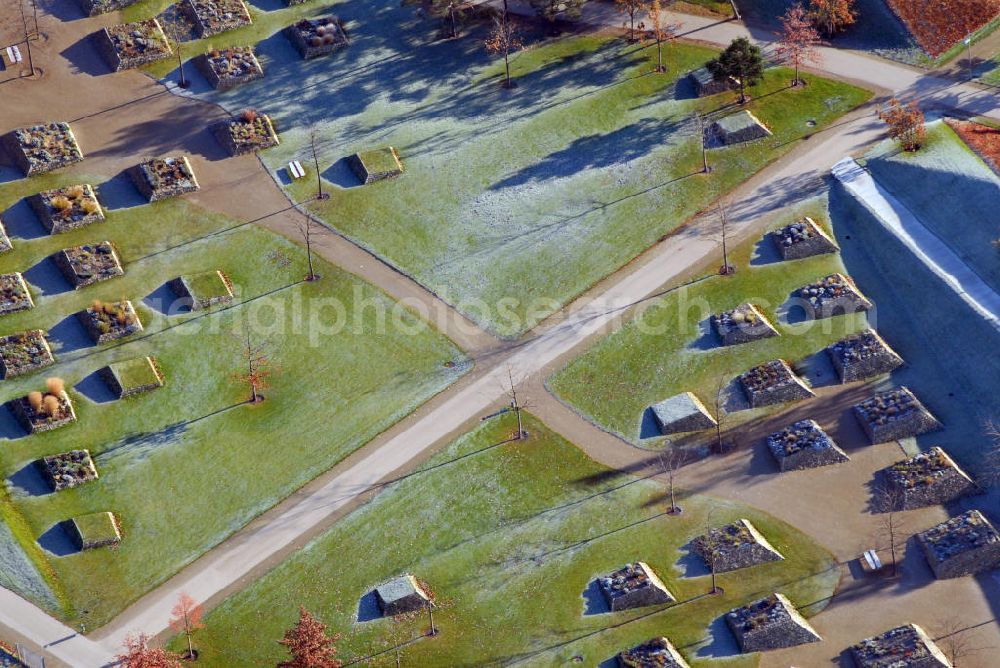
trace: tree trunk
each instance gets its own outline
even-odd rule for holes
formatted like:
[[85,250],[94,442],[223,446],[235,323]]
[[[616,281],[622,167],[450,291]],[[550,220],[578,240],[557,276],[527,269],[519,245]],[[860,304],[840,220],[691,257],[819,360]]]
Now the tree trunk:
[[657,71],[661,73],[665,71],[663,64],[662,57],[662,42],[658,34],[657,39],[657,46],[658,64]]

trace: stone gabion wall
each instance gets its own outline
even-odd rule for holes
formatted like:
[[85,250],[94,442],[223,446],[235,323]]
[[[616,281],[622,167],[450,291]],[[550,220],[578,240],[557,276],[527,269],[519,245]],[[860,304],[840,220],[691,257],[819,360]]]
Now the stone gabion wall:
[[818,255],[835,252],[839,250],[835,243],[827,236],[811,218],[806,217],[801,220],[771,232],[770,236],[779,253],[783,260],[789,260],[802,259]]
[[[779,335],[773,326],[753,304],[743,304],[731,311],[712,315],[711,320],[712,326],[724,346],[735,345],[755,341],[760,339],[774,337]],[[752,317],[753,322],[748,324],[745,320]]]
[[186,157],[179,158],[183,163],[190,176],[190,185],[179,182],[154,185],[151,181],[151,176],[147,172],[150,168],[148,163],[142,163],[129,169],[129,173],[138,190],[151,202],[157,201],[197,191],[200,187],[189,162]]
[[[871,399],[855,405],[853,411],[860,424],[872,443],[882,443],[910,437],[943,428],[942,424],[925,408],[907,388],[902,387],[895,390],[880,393]],[[910,402],[906,408],[891,415],[879,416],[865,407],[870,402],[885,396],[890,396]],[[882,419],[881,425],[878,419]]]
[[76,421],[76,416],[72,404],[64,393],[64,401],[62,405],[65,415],[57,420],[47,420],[40,422],[34,421],[35,413],[26,397],[22,397],[12,400],[8,405],[15,418],[28,434],[42,433],[54,430]]
[[829,346],[827,351],[833,365],[842,383],[853,382],[888,373],[902,365],[905,361],[873,330],[868,330],[847,337]]
[[231,75],[221,76],[212,65],[211,59],[206,53],[195,59],[195,65],[214,89],[223,91],[263,78],[264,72],[255,55],[251,52],[246,56],[252,65],[251,70],[241,75]]
[[748,627],[747,620],[740,615],[747,608],[742,608],[729,612],[725,618],[727,623],[743,653],[759,652],[780,649],[823,640],[783,596],[778,595],[772,615],[755,626]]
[[79,0],[80,6],[87,15],[93,16],[119,10],[134,4],[140,0]]
[[[55,360],[52,354],[47,340],[41,335],[40,342],[42,349],[42,359],[34,363],[15,364],[12,360],[7,358],[0,353],[0,378],[6,379],[28,374],[54,364]],[[19,336],[15,334],[0,339],[0,343],[10,337]],[[36,332],[41,333],[41,330],[31,330]]]
[[[135,68],[158,61],[170,56],[173,52],[169,44],[163,44],[156,48],[131,57],[125,57],[117,49],[111,32],[116,29],[127,29],[132,24],[124,24],[119,26],[106,27],[94,36],[98,51],[111,69],[116,72]],[[156,28],[160,28],[159,22],[155,19],[148,19],[154,23]],[[163,29],[159,29],[160,35]]]

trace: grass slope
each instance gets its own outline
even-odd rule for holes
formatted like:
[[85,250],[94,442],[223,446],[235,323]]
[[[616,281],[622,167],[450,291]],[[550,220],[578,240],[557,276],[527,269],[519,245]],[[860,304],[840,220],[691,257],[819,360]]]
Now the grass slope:
[[[283,180],[285,163],[294,158],[312,166],[309,136],[315,131],[321,168],[333,197],[310,205],[324,220],[446,299],[474,320],[504,336],[517,336],[633,257],[754,172],[792,148],[795,140],[810,132],[807,120],[822,127],[869,97],[863,90],[817,78],[805,90],[787,91],[788,70],[770,70],[750,108],[776,132],[770,140],[714,152],[711,177],[693,176],[700,168],[697,132],[691,117],[694,110],[711,111],[733,100],[730,95],[695,101],[689,86],[677,77],[714,56],[713,50],[687,45],[668,48],[664,57],[671,70],[662,76],[651,72],[656,50],[595,34],[546,40],[530,35],[531,48],[512,57],[512,73],[519,85],[513,92],[499,87],[503,65],[482,49],[483,31],[474,28],[460,40],[432,41],[434,25],[395,3],[348,0],[331,8],[347,22],[353,43],[333,56],[303,63],[282,35],[274,35],[257,44],[267,79],[218,95],[196,82],[194,91],[233,110],[253,106],[272,115],[281,129],[282,145],[263,153],[264,162]],[[350,154],[388,145],[397,147],[407,172],[394,181],[359,187],[345,160]],[[285,185],[297,201],[308,199],[316,186],[310,178]]]
[[[300,603],[341,634],[339,657],[347,660],[386,649],[393,636],[401,640],[416,636],[426,625],[426,616],[394,623],[385,619],[357,622],[358,600],[378,583],[406,571],[427,582],[437,595],[439,637],[414,643],[403,650],[403,664],[426,666],[483,666],[522,661],[529,665],[566,665],[575,656],[591,667],[654,635],[666,634],[695,665],[755,666],[755,657],[707,658],[728,656],[729,633],[714,625],[715,638],[706,638],[707,628],[726,610],[769,592],[783,591],[799,604],[816,603],[831,594],[839,578],[832,557],[790,526],[739,504],[696,496],[683,499],[684,514],[673,518],[663,514],[665,490],[660,484],[609,471],[528,415],[528,440],[502,443],[515,427],[511,415],[490,421],[455,441],[417,473],[391,487],[257,582],[213,611],[195,641],[205,666],[266,666],[281,660],[283,651],[275,642],[294,621]],[[711,509],[713,525],[739,517],[749,517],[789,559],[719,577],[725,596],[702,597],[709,585],[706,575],[686,576],[680,548],[704,529]],[[593,578],[637,559],[648,561],[682,603],[674,608],[647,608],[628,612],[585,615],[585,591]],[[365,665],[393,665],[391,651]],[[805,609],[806,614],[816,613],[821,603]]]
[[[728,381],[753,366],[780,357],[795,363],[817,352],[830,343],[866,326],[864,313],[824,320],[799,322],[801,309],[787,307],[793,291],[826,275],[845,269],[836,253],[791,262],[777,262],[770,238],[736,248],[729,261],[738,268],[735,276],[725,278],[712,274],[689,284],[677,286],[617,332],[601,340],[549,379],[549,385],[564,401],[602,427],[630,441],[638,442],[643,413],[647,407],[680,392],[692,391],[713,410],[721,379]],[[708,322],[708,317],[746,302],[756,303],[782,336],[730,347],[719,346]],[[798,215],[809,214],[822,225],[829,225],[824,199],[818,199],[775,219],[773,228],[789,222]],[[727,417],[726,428],[768,412],[773,409],[742,410]]]
[[[42,387],[46,375],[65,378],[80,421],[52,433],[24,437],[5,410],[0,413],[0,470],[8,480],[0,496],[0,516],[24,517],[23,532],[15,520],[8,522],[30,557],[39,553],[34,538],[56,554],[63,548],[57,534],[46,534],[59,521],[90,512],[115,511],[121,519],[125,541],[118,551],[101,550],[49,559],[56,588],[70,597],[62,616],[95,627],[319,473],[329,468],[461,375],[468,366],[455,346],[392,302],[385,294],[325,262],[316,267],[323,280],[304,284],[305,254],[292,242],[252,225],[241,225],[176,200],[110,212],[107,222],[62,235],[46,236],[16,198],[50,185],[65,185],[66,176],[51,176],[0,185],[0,206],[16,249],[0,258],[0,272],[24,270],[37,307],[1,319],[0,335],[35,327],[49,330],[58,364],[44,372],[0,383],[0,402]],[[77,291],[70,291],[46,257],[60,248],[103,239],[115,241],[127,270],[125,276]],[[222,267],[236,284],[236,306],[222,311],[170,314],[162,312],[172,297],[164,284],[174,276]],[[113,345],[94,347],[72,315],[96,298],[108,301],[125,297],[134,301],[146,331]],[[150,354],[156,357],[166,376],[166,387],[133,399],[114,402],[94,372],[109,363]],[[75,448],[90,448],[101,476],[99,481],[56,494],[38,495],[42,483],[29,464],[35,459]],[[256,406],[239,405],[249,391],[233,382],[233,373],[242,368],[241,341],[244,321],[266,342],[276,371],[266,403]]]

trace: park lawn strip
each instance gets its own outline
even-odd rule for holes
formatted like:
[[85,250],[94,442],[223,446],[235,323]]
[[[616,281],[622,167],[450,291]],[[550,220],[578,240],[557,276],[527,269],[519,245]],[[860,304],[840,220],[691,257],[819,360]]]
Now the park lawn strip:
[[[738,270],[731,278],[710,273],[689,284],[681,283],[616,332],[598,342],[551,377],[547,384],[561,400],[601,427],[629,441],[639,443],[641,419],[646,408],[676,394],[691,390],[715,415],[716,398],[723,384],[722,394],[742,391],[730,384],[737,375],[761,363],[782,357],[794,365],[843,337],[866,327],[867,317],[861,313],[815,321],[789,323],[787,303],[795,290],[832,273],[846,271],[837,253],[793,261],[762,263],[750,259],[774,252],[769,237],[744,244],[731,253],[730,261]],[[726,347],[719,346],[708,322],[709,316],[748,302],[757,305],[782,336]],[[829,219],[825,198],[818,198],[775,217],[771,230],[808,214],[829,232]],[[775,406],[726,414],[724,425],[726,429],[781,408]]]
[[[667,75],[651,74],[655,51],[605,36],[598,49],[593,36],[567,38],[516,65],[518,89],[505,92],[495,84],[496,63],[484,66],[488,81],[466,88],[467,75],[442,76],[458,92],[415,108],[400,102],[375,101],[353,124],[347,118],[313,126],[322,128],[322,164],[335,163],[323,176],[349,183],[338,163],[342,156],[372,145],[371,135],[397,149],[408,171],[390,183],[332,189],[331,199],[308,204],[322,219],[414,278],[480,324],[506,338],[520,335],[794,146],[796,140],[824,126],[867,99],[869,93],[841,83],[814,78],[804,90],[786,89],[792,73],[784,69],[770,69],[748,107],[775,132],[771,139],[712,152],[713,175],[703,177],[693,110],[712,111],[735,97],[729,94],[705,100],[674,99],[678,78],[716,55],[713,50],[687,45],[672,46],[666,51]],[[263,157],[275,172],[308,150],[304,124],[283,135],[283,144]],[[308,178],[287,186],[296,201],[308,199],[316,185]],[[568,50],[577,43],[580,55],[574,60]],[[372,132],[347,136],[345,128]]]
[[[584,665],[595,665],[654,635],[666,635],[692,660],[711,623],[726,610],[778,589],[800,604],[818,602],[833,593],[839,573],[832,557],[791,526],[738,503],[697,496],[684,496],[682,516],[663,515],[665,490],[659,483],[614,472],[595,463],[536,419],[526,415],[527,440],[504,442],[516,428],[511,414],[484,423],[448,446],[417,473],[387,489],[245,590],[231,597],[206,617],[207,628],[194,636],[200,662],[208,666],[272,665],[286,655],[276,641],[294,621],[300,604],[340,634],[338,659],[349,660],[387,649],[394,634],[400,641],[418,635],[428,624],[424,614],[394,623],[385,619],[357,622],[358,601],[376,585],[407,571],[434,590],[438,607],[433,617],[441,635],[404,648],[403,664],[435,666],[498,665],[525,658],[527,665],[564,665],[581,655]],[[707,576],[683,577],[680,547],[704,530],[710,511],[712,524],[748,517],[788,559],[719,577],[725,596],[693,599],[708,590]],[[655,608],[586,616],[584,592],[594,578],[636,560],[646,560],[683,604],[641,619]],[[394,665],[391,651],[368,665]],[[742,657],[737,665],[756,665],[756,657]],[[807,616],[820,611],[814,606],[805,608]]]
[[[8,485],[10,507],[23,516],[31,541],[64,519],[109,509],[119,514],[125,538],[119,551],[100,550],[48,560],[69,596],[62,618],[97,626],[315,476],[335,464],[448,385],[468,369],[468,362],[454,345],[380,291],[328,263],[313,259],[323,280],[304,284],[305,254],[293,243],[258,227],[209,214],[181,200],[170,200],[111,213],[99,232],[85,228],[55,237],[15,238],[15,251],[0,257],[1,270],[29,268],[59,248],[100,238],[114,239],[125,263],[125,276],[78,291],[43,292],[36,300],[37,308],[5,318],[1,334],[37,327],[49,330],[57,363],[45,371],[0,383],[0,402],[42,387],[46,376],[64,377],[79,419],[74,427],[21,439],[8,423],[0,464],[4,475],[15,477]],[[17,483],[32,476],[31,462],[38,457],[85,447],[94,455],[101,480],[57,494],[31,497]],[[236,307],[214,311],[166,315],[160,310],[174,298],[165,285],[172,277],[223,267],[235,283]],[[134,302],[146,331],[110,346],[93,347],[72,316],[96,299],[112,301],[126,297]],[[94,373],[108,363],[153,354],[165,372],[166,386],[155,393],[122,401],[95,400],[108,390]],[[250,390],[233,382],[233,374],[243,368],[241,336],[245,317],[269,347],[269,355],[277,370],[264,405],[240,405]],[[21,190],[0,186],[0,205],[9,206]],[[20,542],[29,555],[39,548]]]
[[967,146],[951,127],[939,120],[928,124],[927,142],[918,152],[901,152],[893,142],[884,142],[867,156],[866,166],[878,183],[890,192],[967,264],[995,291],[1000,292],[1000,253],[994,243],[1000,234],[996,219],[997,206],[1000,202],[1000,177]]

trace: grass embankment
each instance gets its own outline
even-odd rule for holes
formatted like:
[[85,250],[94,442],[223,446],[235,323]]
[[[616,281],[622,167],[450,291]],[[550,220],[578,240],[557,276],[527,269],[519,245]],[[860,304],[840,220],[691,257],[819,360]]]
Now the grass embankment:
[[[305,253],[293,243],[253,225],[244,225],[176,200],[108,212],[108,221],[60,235],[47,236],[18,198],[44,188],[81,182],[82,176],[58,174],[0,185],[0,206],[15,248],[0,258],[0,272],[24,271],[37,307],[1,319],[0,336],[36,327],[48,330],[58,364],[40,372],[0,383],[0,402],[43,388],[46,376],[63,377],[79,418],[75,424],[49,433],[25,437],[5,410],[0,415],[0,470],[9,481],[0,509],[28,555],[37,561],[41,552],[33,541],[62,520],[92,512],[113,511],[121,518],[124,540],[118,551],[100,550],[40,560],[39,570],[51,570],[66,596],[63,618],[95,627],[319,473],[329,468],[465,372],[465,359],[453,344],[392,302],[385,294],[325,262],[316,261],[321,281],[303,284]],[[103,240],[116,242],[126,275],[73,292],[46,258],[60,248]],[[164,284],[175,276],[222,268],[235,283],[234,307],[206,312],[164,313],[173,297]],[[112,344],[95,347],[73,315],[96,299],[111,301],[131,298],[146,331]],[[164,388],[124,401],[115,401],[94,373],[109,363],[146,355],[155,355],[167,381]],[[88,447],[101,476],[98,481],[55,494],[36,495],[45,488],[30,463],[38,457]],[[249,322],[256,342],[265,342],[274,371],[264,404],[241,405],[249,391],[232,380],[242,368],[243,322]],[[58,551],[59,541],[50,534],[42,544]]]
[[[730,263],[738,267],[735,276],[723,277],[711,273],[690,284],[677,286],[617,332],[600,341],[549,379],[549,385],[563,400],[602,427],[632,442],[639,441],[642,416],[647,407],[683,391],[693,391],[713,412],[721,381],[726,386],[735,376],[756,365],[779,357],[797,363],[846,335],[864,328],[868,318],[863,313],[817,321],[801,321],[801,307],[787,307],[795,290],[833,272],[846,271],[837,253],[778,263],[769,237],[745,244],[731,253]],[[728,310],[746,301],[757,305],[782,336],[726,347],[719,345],[708,321],[710,315]],[[774,228],[808,214],[829,231],[829,216],[823,199],[817,199],[774,219]],[[770,408],[734,411],[726,417],[726,428],[774,410]]]
[[[436,594],[439,607],[434,616],[441,635],[403,648],[403,665],[437,666],[494,665],[522,660],[528,665],[565,665],[578,655],[590,667],[654,635],[667,635],[691,661],[725,653],[728,635],[707,642],[708,627],[726,610],[773,591],[784,591],[799,605],[815,603],[831,595],[839,576],[831,556],[788,525],[739,504],[698,496],[684,498],[682,516],[664,516],[665,490],[660,484],[609,471],[528,415],[528,440],[503,443],[516,425],[510,415],[490,421],[456,440],[417,473],[393,485],[253,585],[229,599],[207,617],[207,628],[195,636],[201,662],[208,666],[267,666],[283,658],[283,649],[275,642],[296,619],[298,605],[303,605],[341,634],[339,658],[347,660],[386,650],[393,640],[414,637],[424,629],[428,619],[355,621],[360,599],[376,585],[406,571],[427,582]],[[749,517],[788,560],[718,576],[726,594],[720,597],[702,596],[710,585],[707,575],[685,576],[681,547],[711,524],[721,523],[740,517]],[[615,613],[585,614],[585,591],[594,578],[640,559],[650,564],[682,604]],[[756,656],[712,660],[712,665],[752,666]],[[395,665],[392,651],[366,665]],[[811,615],[824,604],[804,608]]]

